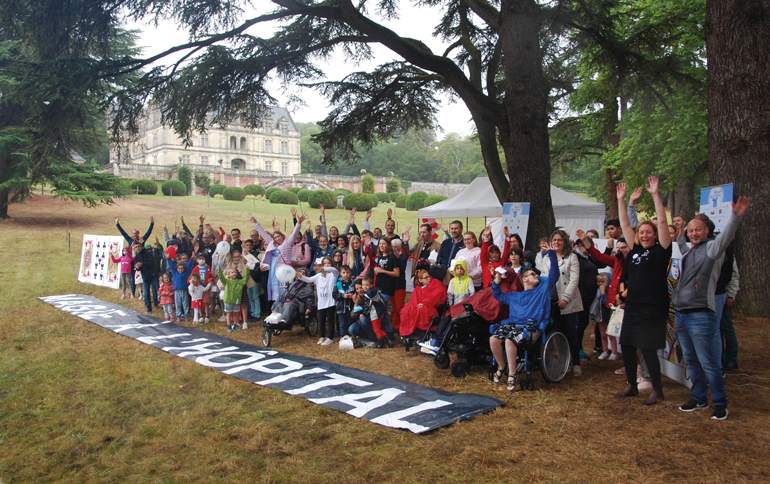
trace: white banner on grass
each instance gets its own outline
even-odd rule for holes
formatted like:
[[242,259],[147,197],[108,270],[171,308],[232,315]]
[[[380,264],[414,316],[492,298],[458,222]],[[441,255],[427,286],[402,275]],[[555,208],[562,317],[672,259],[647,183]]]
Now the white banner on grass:
[[118,290],[120,283],[120,264],[112,261],[111,254],[117,258],[121,257],[125,239],[121,236],[107,236],[84,234],[78,276],[78,281],[112,288]]

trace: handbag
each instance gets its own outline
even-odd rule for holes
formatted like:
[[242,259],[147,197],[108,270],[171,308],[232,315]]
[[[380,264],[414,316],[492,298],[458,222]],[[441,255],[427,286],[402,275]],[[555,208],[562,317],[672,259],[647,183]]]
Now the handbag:
[[607,327],[606,334],[613,337],[620,338],[624,314],[624,309],[618,307],[612,306],[612,313]]

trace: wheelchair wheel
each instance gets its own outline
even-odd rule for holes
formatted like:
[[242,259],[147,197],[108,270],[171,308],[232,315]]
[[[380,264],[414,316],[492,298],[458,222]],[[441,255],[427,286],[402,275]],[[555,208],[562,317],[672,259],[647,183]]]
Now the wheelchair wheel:
[[434,364],[437,368],[443,370],[449,368],[450,361],[448,353],[444,350],[440,350],[434,359]]
[[568,371],[571,363],[569,344],[565,335],[559,331],[554,331],[548,335],[545,344],[542,345],[540,366],[541,372],[545,380],[551,383],[559,382],[564,378]]
[[467,376],[470,371],[470,362],[466,359],[458,359],[453,363],[451,367],[451,371],[452,375],[458,378],[462,378]]
[[318,321],[317,314],[313,314],[306,322],[306,329],[310,337],[314,337],[318,334],[319,326]]
[[272,335],[272,330],[268,328],[265,328],[262,333],[262,343],[263,347],[269,347],[271,343]]

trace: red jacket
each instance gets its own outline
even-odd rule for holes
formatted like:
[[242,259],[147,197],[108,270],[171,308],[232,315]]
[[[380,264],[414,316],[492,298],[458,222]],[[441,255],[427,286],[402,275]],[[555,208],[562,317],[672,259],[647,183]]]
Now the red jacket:
[[489,249],[492,245],[488,240],[484,240],[481,247],[480,258],[480,262],[482,267],[483,287],[487,287],[492,283],[493,278],[489,268],[491,266],[493,270],[499,267],[506,267],[509,258],[510,244],[508,237],[505,240],[504,247],[499,260],[491,262],[489,260]]
[[608,308],[616,303],[616,297],[619,286],[619,281],[622,275],[625,259],[605,254],[597,250],[593,244],[593,242],[588,250],[588,254],[596,260],[608,266],[612,266],[613,270],[609,288],[607,288],[607,300],[606,305]]
[[[214,278],[214,274],[210,266],[206,266],[207,268],[205,280],[202,280],[201,283],[204,287],[209,285],[209,284]],[[195,274],[196,273],[200,275],[200,266],[196,265],[193,269],[191,273],[191,274]],[[188,278],[188,282],[189,284],[189,280]]]

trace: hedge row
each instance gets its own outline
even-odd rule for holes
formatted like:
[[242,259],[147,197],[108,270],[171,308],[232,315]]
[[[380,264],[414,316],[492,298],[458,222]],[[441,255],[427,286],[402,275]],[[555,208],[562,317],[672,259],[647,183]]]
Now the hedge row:
[[298,202],[298,198],[296,194],[290,191],[286,191],[278,189],[271,192],[268,198],[271,203],[279,204],[283,204],[296,205]]

